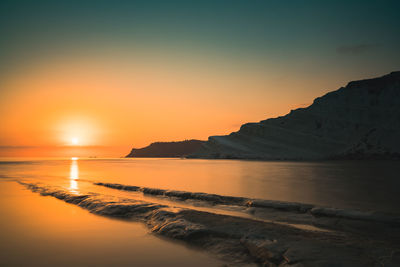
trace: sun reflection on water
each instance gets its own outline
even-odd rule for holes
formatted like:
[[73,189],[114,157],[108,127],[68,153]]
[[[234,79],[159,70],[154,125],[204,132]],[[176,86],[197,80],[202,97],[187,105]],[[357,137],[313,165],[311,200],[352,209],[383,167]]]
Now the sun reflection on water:
[[78,185],[77,180],[79,179],[79,175],[78,162],[77,164],[78,158],[74,157],[71,158],[70,175],[70,186],[69,188],[71,192],[78,193]]

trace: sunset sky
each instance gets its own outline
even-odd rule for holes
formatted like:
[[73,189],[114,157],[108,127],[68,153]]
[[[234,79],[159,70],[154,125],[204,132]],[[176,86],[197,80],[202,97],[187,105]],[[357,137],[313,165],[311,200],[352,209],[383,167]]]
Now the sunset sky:
[[238,130],[241,124],[286,114],[292,109],[309,105],[315,97],[339,88],[352,80],[379,76],[400,69],[400,1],[394,1],[148,1],[2,1],[0,3],[0,147],[0,156],[16,155],[16,149],[26,150],[33,147],[37,150],[60,149],[60,155],[71,155],[65,152],[70,147],[79,146],[104,147],[99,156],[121,156],[128,153],[130,148],[145,146],[152,142],[191,139],[206,139],[211,135],[226,134]]

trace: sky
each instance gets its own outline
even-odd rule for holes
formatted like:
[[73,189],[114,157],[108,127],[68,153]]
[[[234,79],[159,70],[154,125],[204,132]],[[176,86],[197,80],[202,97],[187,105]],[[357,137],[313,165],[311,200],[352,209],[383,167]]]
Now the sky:
[[35,1],[1,0],[0,7],[0,156],[30,155],[62,155],[79,154],[76,149],[87,147],[93,149],[84,155],[123,156],[133,147],[143,147],[155,141],[175,141],[189,139],[206,139],[211,135],[222,135],[238,130],[241,124],[287,114],[292,109],[308,106],[317,97],[346,85],[349,81],[380,76],[400,69],[400,1],[226,1],[143,1],[103,0]]

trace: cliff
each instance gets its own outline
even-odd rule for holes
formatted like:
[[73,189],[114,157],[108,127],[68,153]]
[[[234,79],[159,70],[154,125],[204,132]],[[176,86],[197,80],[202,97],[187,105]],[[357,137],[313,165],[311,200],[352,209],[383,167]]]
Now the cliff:
[[200,148],[200,146],[206,141],[194,140],[184,140],[186,141],[170,142],[157,142],[153,143],[146,147],[138,149],[132,149],[130,153],[125,157],[183,157],[193,153]]
[[400,70],[378,78],[350,82],[347,86],[317,98],[310,107],[293,110],[285,116],[264,120],[257,123],[248,123],[241,126],[240,130],[225,136],[211,136],[201,149],[189,157],[199,158],[230,158],[280,160],[297,160],[343,158],[367,159],[372,158],[400,158]]

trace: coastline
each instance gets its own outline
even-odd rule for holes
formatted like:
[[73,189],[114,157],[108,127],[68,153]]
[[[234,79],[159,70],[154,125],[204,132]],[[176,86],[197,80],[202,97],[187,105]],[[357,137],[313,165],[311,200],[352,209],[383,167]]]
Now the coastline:
[[[45,196],[51,196],[86,209],[92,213],[105,216],[130,219],[143,222],[153,233],[174,240],[180,240],[187,244],[207,251],[224,259],[233,259],[233,263],[240,264],[251,263],[269,265],[289,266],[295,263],[307,266],[335,264],[342,266],[368,266],[378,264],[384,256],[395,254],[395,258],[386,259],[385,263],[397,262],[397,250],[400,240],[399,222],[397,217],[394,221],[378,220],[366,220],[362,216],[355,217],[337,216],[325,212],[302,214],[300,210],[291,208],[293,204],[278,207],[260,206],[249,207],[251,213],[260,213],[265,218],[273,219],[269,221],[207,212],[194,209],[182,208],[131,198],[108,198],[100,194],[82,194],[72,193],[61,188],[43,186],[38,184],[21,183],[31,190]],[[305,223],[312,217],[311,225],[316,225],[322,230],[309,230],[293,227],[294,221]],[[284,213],[291,224],[276,223],[282,220]],[[183,197],[190,192],[181,192]],[[172,198],[164,193],[163,197]],[[136,187],[129,187],[136,190]]]
[[0,209],[2,216],[0,231],[1,238],[0,247],[1,265],[8,266],[117,266],[176,266],[190,264],[190,266],[222,266],[223,262],[205,253],[176,242],[168,242],[148,233],[146,227],[140,223],[120,218],[99,216],[88,212],[74,205],[69,205],[54,198],[45,198],[28,190],[13,179],[1,179],[0,184]]

